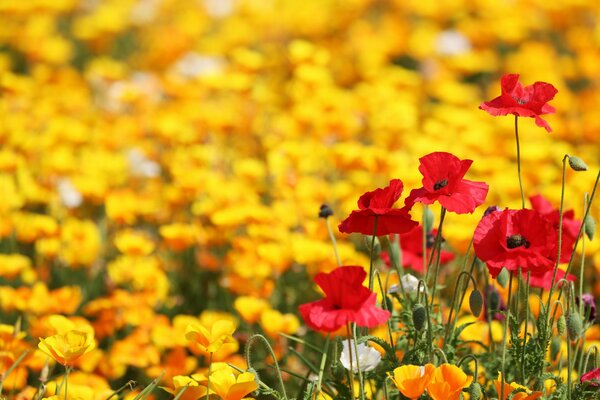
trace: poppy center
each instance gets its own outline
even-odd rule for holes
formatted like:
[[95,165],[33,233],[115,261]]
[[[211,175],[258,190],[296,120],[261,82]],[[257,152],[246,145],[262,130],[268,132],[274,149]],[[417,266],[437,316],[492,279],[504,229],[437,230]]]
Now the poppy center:
[[530,248],[530,244],[528,240],[519,234],[516,234],[511,236],[507,237],[507,246],[510,250],[511,249],[517,248],[522,246],[526,248]]
[[525,99],[519,98],[515,96],[513,96],[513,99],[520,105],[526,104],[527,102],[527,100]]
[[436,191],[445,187],[448,185],[448,181],[447,179],[443,179],[436,182],[433,187]]

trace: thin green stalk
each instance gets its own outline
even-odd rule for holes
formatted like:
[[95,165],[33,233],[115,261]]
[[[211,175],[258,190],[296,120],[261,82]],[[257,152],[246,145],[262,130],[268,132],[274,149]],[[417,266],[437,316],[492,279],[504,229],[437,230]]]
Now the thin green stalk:
[[[580,301],[579,307],[579,311],[580,315],[584,315],[584,304],[582,300],[583,290],[584,267],[585,265],[585,257],[581,257],[580,265],[579,284],[579,293],[578,291]],[[585,255],[585,233],[581,238],[581,253]],[[586,193],[584,197],[584,211],[587,207],[588,198]]]
[[369,289],[372,290],[373,288],[373,263],[374,247],[377,230],[378,222],[378,216],[375,216],[374,221],[374,229],[371,241],[370,256],[369,277]]
[[[461,278],[465,277],[469,277],[473,285],[474,291],[476,288],[476,284],[473,276],[465,271],[464,271],[459,274],[456,282],[454,294],[451,302],[450,309],[445,331],[444,337],[443,348],[445,348],[447,344],[449,338],[449,334],[453,328],[453,316],[457,301],[457,297],[460,291],[464,293],[468,287],[468,281],[463,289],[459,289],[464,279]],[[458,314],[458,311],[455,313]]]
[[518,130],[518,117],[519,116],[515,115],[514,125],[515,129],[516,146],[517,156],[517,165],[518,177],[520,189],[522,204],[522,208],[525,208],[525,198],[522,180],[521,173],[521,167],[520,146]]
[[327,336],[323,351],[323,352],[320,365],[318,377],[316,395],[318,400],[321,392],[321,390],[322,381],[328,352],[331,335],[330,332]]
[[426,276],[425,281],[428,282],[428,261],[426,256],[427,252],[427,231],[425,221],[426,221],[427,205],[423,205],[422,212],[422,250],[423,258],[422,256],[423,264],[423,271],[426,271]]
[[275,369],[276,369],[279,382],[282,391],[283,399],[287,400],[288,398],[286,390],[281,373],[281,370],[278,363],[277,358],[269,342],[263,335],[259,334],[253,334],[248,340],[246,344],[245,352],[246,362],[249,368],[251,365],[251,351],[253,342],[257,340],[261,340],[265,345],[273,361]]
[[357,344],[356,335],[356,324],[352,324],[352,341],[354,349],[349,348],[350,353],[355,352],[356,356],[356,363],[359,381],[360,396],[361,400],[365,400],[364,380],[363,377],[362,372],[360,368],[358,348]]
[[326,225],[330,239],[331,240],[336,260],[338,266],[342,265],[337,246],[337,242],[334,235],[331,227],[329,222],[329,218],[325,218]]
[[[434,245],[434,252],[437,248],[435,263],[434,268],[435,268],[433,284],[432,289],[431,301],[430,305],[433,307],[437,286],[437,280],[439,272],[439,267],[441,255],[442,228],[446,212],[446,209],[442,206],[440,214],[440,221]],[[432,254],[433,257],[433,251]]]
[[502,377],[500,399],[504,399],[504,385],[506,382],[506,371],[505,367],[506,355],[507,340],[509,324],[511,303],[512,288],[513,278],[513,273],[511,270],[510,276],[508,293],[507,306],[503,336],[502,353],[502,364],[501,362]]
[[527,279],[525,289],[525,305],[524,303],[525,309],[525,323],[523,339],[523,343],[521,357],[521,384],[526,385],[525,378],[525,357],[527,338],[528,330],[529,308],[529,289],[531,273],[529,270],[527,274]]
[[354,381],[353,358],[353,352],[351,351],[352,347],[351,340],[351,333],[350,324],[348,323],[346,327],[347,329],[347,337],[349,356],[349,360],[350,368],[348,372],[349,372],[349,383],[350,391],[352,396],[352,400],[356,399],[356,397],[354,393]]

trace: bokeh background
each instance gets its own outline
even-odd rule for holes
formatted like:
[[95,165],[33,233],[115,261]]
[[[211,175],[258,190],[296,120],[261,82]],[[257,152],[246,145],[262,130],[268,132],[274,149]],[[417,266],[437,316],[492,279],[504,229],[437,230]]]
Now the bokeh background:
[[[584,194],[592,189],[600,160],[600,2],[593,1],[388,0],[0,0],[0,304],[5,324],[21,318],[30,330],[51,314],[77,315],[94,326],[101,350],[82,370],[114,385],[133,377],[143,381],[169,367],[169,375],[191,373],[198,365],[179,338],[186,318],[214,318],[207,310],[220,310],[239,321],[234,302],[240,295],[267,299],[271,314],[246,327],[263,331],[297,333],[300,325],[294,314],[311,286],[309,275],[334,268],[335,262],[324,223],[316,217],[320,204],[327,203],[334,209],[333,227],[354,208],[359,195],[400,177],[406,192],[420,186],[419,157],[433,151],[446,151],[475,161],[467,178],[487,182],[491,188],[485,206],[518,207],[520,203],[512,117],[492,117],[477,107],[500,94],[499,79],[503,73],[519,73],[523,83],[550,82],[560,90],[552,104],[558,113],[545,117],[554,130],[549,134],[530,119],[519,120],[525,195],[543,194],[557,206],[560,198],[561,159],[566,153],[582,157],[591,171],[567,174],[566,205],[581,217]],[[464,253],[484,207],[470,216],[449,215],[444,230],[448,246]],[[368,264],[362,240],[338,235],[341,257],[345,264]],[[598,240],[585,245],[592,289],[600,295]],[[17,387],[24,387],[28,372],[41,368],[41,360],[30,360]],[[591,213],[598,219],[600,208],[596,203]]]

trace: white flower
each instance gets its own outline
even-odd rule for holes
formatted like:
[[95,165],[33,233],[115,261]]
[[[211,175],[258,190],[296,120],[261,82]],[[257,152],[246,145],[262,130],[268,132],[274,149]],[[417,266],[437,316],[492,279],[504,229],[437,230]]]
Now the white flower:
[[[352,365],[354,373],[358,373],[358,367],[360,367],[360,371],[364,372],[373,370],[377,366],[381,359],[381,354],[373,348],[363,343],[357,345],[358,355],[358,364],[357,361],[356,351],[354,347],[354,341],[350,340],[350,343],[352,347]],[[344,367],[348,370],[350,369],[350,353],[348,349],[348,340],[343,340],[343,350],[340,357],[340,361]]]
[[141,151],[136,148],[132,148],[127,154],[127,158],[129,163],[130,170],[133,175],[148,178],[157,177],[159,174],[160,176],[161,168],[159,164],[147,158]]
[[459,55],[467,52],[471,50],[471,44],[468,38],[458,31],[454,30],[447,30],[440,33],[437,38],[436,43],[436,49],[438,54],[451,56],[455,55]]
[[204,6],[208,15],[215,18],[222,18],[226,17],[230,15],[234,12],[236,2],[233,0],[203,0]]
[[69,179],[65,178],[61,178],[57,183],[57,190],[61,201],[64,206],[68,208],[75,208],[79,206],[83,201],[82,195],[72,183]]
[[[419,281],[419,279],[414,276],[410,274],[405,274],[401,279],[402,287],[404,288],[404,292],[408,294],[412,294],[417,292]],[[401,292],[400,284],[394,284],[388,289],[388,293],[396,293]],[[423,291],[423,288],[420,289]]]
[[172,67],[172,72],[185,78],[194,78],[206,76],[217,75],[223,71],[226,65],[225,61],[222,57],[201,55],[201,54],[194,52],[188,52],[181,57]]

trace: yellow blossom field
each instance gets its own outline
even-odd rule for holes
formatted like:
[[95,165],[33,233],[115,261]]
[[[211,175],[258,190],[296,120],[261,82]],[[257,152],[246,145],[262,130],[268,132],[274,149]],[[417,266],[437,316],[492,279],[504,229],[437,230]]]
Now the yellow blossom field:
[[[527,209],[532,196],[541,194],[559,211],[563,187],[563,209],[582,222],[600,165],[600,2],[589,0],[0,0],[0,387],[3,400],[200,399],[472,399],[485,398],[554,399],[563,394],[560,384],[527,378],[498,365],[510,318],[488,321],[475,313],[467,298],[492,286],[510,310],[511,289],[487,272],[484,262],[473,255],[473,235],[487,207],[520,208],[522,203],[516,168],[520,165]],[[393,305],[389,289],[402,273],[389,269],[378,251],[388,251],[393,265],[394,236],[341,233],[337,226],[356,208],[360,196],[401,178],[404,189],[398,209],[412,190],[421,186],[420,158],[434,152],[449,152],[461,160],[474,160],[466,178],[489,185],[486,199],[473,213],[448,213],[438,204],[413,206],[410,216],[424,226],[429,215],[440,230],[428,264],[439,267],[424,299],[436,349],[428,353],[429,363],[412,361],[395,326],[406,326],[404,299]],[[599,366],[600,326],[578,303],[583,292],[600,297],[600,240],[583,236],[570,262],[556,261],[556,267],[576,275],[571,296],[563,289],[525,291],[527,274],[510,274],[512,292],[525,300],[526,317],[515,326],[525,345],[554,290],[567,298],[556,318],[565,313],[572,332],[571,308],[580,309],[578,334],[565,333],[545,359],[545,370],[567,383],[563,399],[600,399],[593,383],[585,387],[581,376]],[[368,332],[385,343],[370,343],[386,360],[376,370],[355,374],[337,363],[346,337],[368,341],[367,329],[349,325],[337,331],[320,332],[304,320],[298,307],[324,297],[313,278],[342,266],[363,266],[380,307],[391,312],[391,321]],[[502,76],[516,73],[524,86],[547,81],[558,90],[551,104],[557,111],[543,117],[553,130],[549,133],[530,118],[518,118],[520,155],[517,159],[514,126],[518,117],[493,117],[478,107],[499,95]],[[447,328],[463,325],[455,351],[450,351]],[[565,167],[566,154],[587,163],[586,172]],[[468,290],[457,275],[471,264],[473,284]],[[468,359],[459,366],[465,354],[482,354],[478,371]],[[590,219],[600,219],[600,202],[594,201],[589,210]],[[428,286],[431,270],[411,272]],[[456,305],[452,299],[463,284],[467,291]],[[442,248],[455,256],[440,266]],[[320,205],[327,205],[333,214],[319,217]],[[480,384],[483,398],[474,393],[473,382]],[[508,360],[520,359],[508,349]]]

